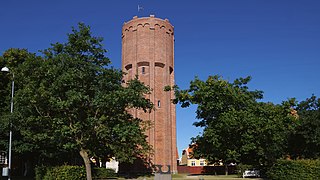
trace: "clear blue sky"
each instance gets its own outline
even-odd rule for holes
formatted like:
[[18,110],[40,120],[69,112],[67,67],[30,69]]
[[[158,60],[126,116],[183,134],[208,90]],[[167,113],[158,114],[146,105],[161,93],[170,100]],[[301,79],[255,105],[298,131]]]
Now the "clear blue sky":
[[[248,86],[252,89],[264,90],[264,101],[278,103],[291,97],[295,97],[300,101],[314,94],[319,97],[320,93],[320,0],[314,0],[180,0],[120,0],[114,1],[105,0],[0,0],[0,56],[7,48],[26,48],[33,53],[49,47],[50,43],[65,42],[67,33],[71,32],[71,26],[76,26],[79,21],[91,26],[95,35],[104,37],[105,48],[109,51],[107,55],[111,60],[114,67],[121,68],[121,32],[122,24],[136,15],[140,17],[152,14],[161,18],[168,18],[175,27],[175,68],[176,84],[182,88],[187,88],[190,81],[196,76],[205,79],[210,75],[218,74],[229,80],[250,75],[254,78]],[[179,153],[190,143],[190,137],[197,135],[200,130],[191,125],[195,120],[195,107],[184,109],[177,107],[177,133]],[[137,5],[142,5],[145,10],[138,12]]]

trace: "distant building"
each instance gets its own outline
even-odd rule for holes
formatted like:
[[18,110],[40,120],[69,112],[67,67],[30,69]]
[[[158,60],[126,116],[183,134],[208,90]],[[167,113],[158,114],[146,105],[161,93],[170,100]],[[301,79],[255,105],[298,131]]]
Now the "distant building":
[[193,158],[192,152],[193,154],[193,148],[192,148],[189,147],[184,150],[183,150],[180,162],[180,164],[178,165],[183,166],[208,166],[208,164],[207,160],[202,158],[198,159]]
[[205,159],[188,159],[187,166],[207,166],[208,164],[207,165],[207,160]]

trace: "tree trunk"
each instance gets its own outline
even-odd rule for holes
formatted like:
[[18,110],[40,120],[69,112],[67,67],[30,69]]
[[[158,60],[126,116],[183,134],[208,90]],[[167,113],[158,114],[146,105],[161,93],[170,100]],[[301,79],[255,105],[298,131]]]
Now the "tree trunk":
[[88,156],[88,150],[82,149],[81,148],[80,154],[83,159],[85,164],[86,172],[87,180],[92,180],[92,176],[91,169],[90,160]]

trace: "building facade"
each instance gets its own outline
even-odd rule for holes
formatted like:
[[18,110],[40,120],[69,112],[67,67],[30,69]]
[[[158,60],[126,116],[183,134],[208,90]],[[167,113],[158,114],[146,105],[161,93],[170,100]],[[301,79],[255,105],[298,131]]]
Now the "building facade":
[[191,147],[187,147],[189,148],[184,149],[182,153],[181,160],[180,158],[179,165],[182,166],[208,166],[208,164],[207,160],[202,158],[198,159],[194,158],[193,155],[193,148]]
[[165,86],[174,86],[174,32],[173,27],[167,19],[163,20],[150,15],[150,17],[145,17],[139,18],[135,16],[132,20],[124,23],[122,30],[122,70],[127,73],[124,78],[125,81],[135,78],[137,74],[139,79],[152,89],[152,92],[146,98],[150,99],[155,105],[155,110],[150,113],[145,113],[140,110],[132,110],[133,115],[144,120],[150,120],[153,127],[146,132],[147,140],[154,150],[154,154],[150,157],[154,165],[161,165],[165,166],[170,165],[171,171],[173,173],[177,172],[177,159],[178,157],[176,143],[176,117],[175,106],[171,101],[174,97],[174,93],[170,91],[164,91]]

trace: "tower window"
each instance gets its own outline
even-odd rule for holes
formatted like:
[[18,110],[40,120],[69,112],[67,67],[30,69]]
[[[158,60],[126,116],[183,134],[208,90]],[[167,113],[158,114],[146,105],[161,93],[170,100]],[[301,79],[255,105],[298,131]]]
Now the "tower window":
[[159,99],[158,101],[158,105],[159,109],[161,107],[161,103]]
[[142,74],[145,74],[145,67],[142,67]]
[[132,68],[132,64],[129,64],[125,66],[125,69],[128,70]]

